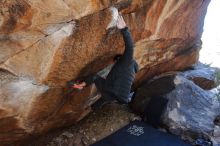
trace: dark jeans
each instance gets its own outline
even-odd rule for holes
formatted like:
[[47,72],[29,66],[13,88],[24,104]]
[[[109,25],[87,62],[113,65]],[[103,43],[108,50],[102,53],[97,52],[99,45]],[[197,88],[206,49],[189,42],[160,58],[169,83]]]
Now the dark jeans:
[[125,104],[123,103],[128,103],[127,99],[124,99],[115,95],[113,89],[110,84],[109,82],[112,82],[110,81],[108,82],[107,80],[98,75],[92,75],[94,76],[90,76],[86,79],[91,81],[92,79],[95,84],[97,89],[100,93],[101,93],[103,102],[111,102],[117,100],[119,102]]
[[104,98],[106,101],[111,101],[116,100],[116,96],[110,91],[112,90],[110,86],[108,86],[106,79],[103,78],[97,75],[96,76],[96,80],[95,78],[94,82],[96,86],[96,87],[101,94],[103,99]]

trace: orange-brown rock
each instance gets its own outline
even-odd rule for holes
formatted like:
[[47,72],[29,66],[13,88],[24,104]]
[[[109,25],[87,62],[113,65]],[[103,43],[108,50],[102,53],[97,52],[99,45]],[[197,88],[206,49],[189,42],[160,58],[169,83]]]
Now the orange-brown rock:
[[98,71],[110,64],[112,59],[115,55],[123,52],[124,46],[122,38],[119,31],[115,29],[106,30],[107,27],[111,20],[111,11],[107,8],[114,6],[120,10],[131,31],[135,44],[135,58],[140,66],[140,70],[136,79],[136,86],[140,85],[141,81],[148,79],[158,74],[168,71],[183,69],[197,62],[200,45],[200,39],[202,32],[204,17],[210,0],[183,0],[179,1],[175,0],[77,0],[1,0],[0,5],[0,79],[0,143],[5,144],[20,140],[31,135],[41,134],[52,129],[75,123],[86,115],[90,110],[90,106],[95,100],[93,98],[95,94],[90,86],[82,91],[75,91],[67,97],[65,89],[66,82],[72,79],[77,79]]

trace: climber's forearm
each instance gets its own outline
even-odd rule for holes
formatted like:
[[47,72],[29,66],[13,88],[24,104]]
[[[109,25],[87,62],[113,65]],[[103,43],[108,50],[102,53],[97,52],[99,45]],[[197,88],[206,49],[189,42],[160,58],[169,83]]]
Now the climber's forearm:
[[129,32],[128,27],[126,27],[122,29],[121,30],[123,37],[125,45],[125,50],[123,56],[123,57],[127,59],[132,60],[133,58],[134,47],[132,37],[130,31]]
[[122,16],[118,16],[117,27],[119,29],[120,29],[123,36],[124,41],[125,45],[125,50],[120,60],[125,60],[123,61],[128,62],[132,60],[133,58],[133,43],[131,35],[125,22]]
[[128,28],[129,27],[126,27],[122,29],[121,30],[123,37],[125,45],[126,50],[133,50],[133,42],[131,34]]

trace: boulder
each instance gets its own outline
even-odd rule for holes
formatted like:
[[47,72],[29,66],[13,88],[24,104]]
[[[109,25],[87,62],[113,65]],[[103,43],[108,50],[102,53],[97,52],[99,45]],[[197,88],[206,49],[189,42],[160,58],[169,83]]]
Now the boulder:
[[[162,125],[166,127],[168,131],[172,133],[180,136],[184,139],[194,142],[198,138],[206,138],[212,140],[214,143],[219,142],[220,138],[218,134],[219,133],[219,129],[220,101],[219,97],[220,93],[219,87],[215,88],[211,90],[206,90],[197,85],[198,82],[193,82],[194,80],[187,79],[189,74],[194,76],[192,73],[197,73],[194,75],[201,75],[201,79],[206,79],[208,72],[202,76],[202,74],[198,74],[197,70],[192,71],[180,72],[171,72],[163,74],[154,78],[150,81],[144,84],[142,87],[138,88],[136,95],[133,101],[132,106],[134,110],[143,114],[148,108],[151,99],[161,97],[168,99],[168,104],[167,102],[166,108],[162,113],[161,117],[161,121]],[[155,107],[156,112],[159,107]],[[146,119],[150,119],[150,117],[145,117]],[[153,113],[150,115],[154,116]],[[152,111],[152,105],[151,108]]]
[[181,75],[188,79],[193,81],[196,85],[200,86],[201,88],[206,90],[210,90],[216,87],[218,83],[217,75],[219,71],[219,70],[220,69],[211,67],[205,66],[203,67],[194,67],[194,69],[182,72]]
[[41,0],[5,0],[0,2],[0,74],[1,78],[0,95],[0,143],[11,143],[32,135],[42,134],[52,129],[69,125],[75,123],[84,117],[90,110],[90,106],[97,98],[96,94],[92,86],[87,88],[82,91],[74,91],[67,96],[65,88],[66,82],[72,79],[82,79],[88,75],[99,71],[110,64],[115,55],[120,54],[124,51],[124,46],[122,37],[117,29],[106,29],[112,22],[112,9],[108,9],[113,6],[117,7],[122,14],[131,31],[135,45],[135,57],[140,67],[140,70],[137,75],[135,87],[138,87],[143,81],[161,73],[173,70],[181,70],[197,62],[201,43],[200,41],[206,10],[210,0],[193,0],[170,1],[162,0],[157,1],[151,0],[106,0],[102,1],[96,0],[49,0],[45,1]]
[[191,66],[194,68],[187,68],[187,70],[180,72],[181,71],[163,73],[157,76],[156,76],[150,80],[142,83],[140,87],[136,89],[136,95],[133,101],[132,106],[134,110],[138,112],[143,113],[147,105],[151,98],[164,96],[172,91],[175,87],[174,83],[174,79],[177,75],[185,78],[192,81],[195,84],[201,88],[205,90],[209,90],[213,89],[218,86],[218,77],[219,69],[217,68],[210,67],[203,65],[196,65],[198,64]]
[[218,98],[213,91],[206,91],[201,88],[193,83],[193,82],[186,79],[180,76],[176,76],[174,80],[175,85],[175,89],[173,90],[165,96],[169,101],[167,107],[163,116],[163,123],[169,127],[170,132],[181,136],[188,139],[188,140],[195,139],[202,136],[209,138],[213,135],[215,125],[214,122],[216,118],[220,113],[220,103]]
[[151,99],[151,98],[158,97],[162,97],[169,93],[173,90],[175,89],[174,78],[175,78],[177,73],[172,72],[172,73],[163,74],[159,76],[154,77],[153,79],[141,85],[136,91],[135,97],[134,98],[132,102],[132,109],[137,112],[143,114],[149,103]]
[[0,95],[0,134],[1,145],[15,144],[27,138],[31,138],[32,135],[38,135],[43,134],[52,129],[70,125],[77,122],[90,112],[90,105],[95,102],[100,95],[96,95],[96,90],[94,90],[94,86],[90,86],[83,91],[82,92],[73,90],[73,91],[60,88],[52,88],[45,85],[38,84],[26,78],[19,78],[10,74],[6,72],[1,71],[0,78],[5,82],[1,82]]

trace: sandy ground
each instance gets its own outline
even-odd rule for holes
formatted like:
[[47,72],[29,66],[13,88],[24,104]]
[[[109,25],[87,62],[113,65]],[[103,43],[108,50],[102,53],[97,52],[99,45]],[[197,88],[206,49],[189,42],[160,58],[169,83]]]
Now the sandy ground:
[[100,140],[121,128],[122,127],[126,125],[131,121],[135,120],[140,119],[140,117],[131,112],[129,108],[125,105],[121,105],[114,103],[107,105],[100,110],[91,113],[76,125],[65,129],[61,130],[54,131],[44,136],[38,138],[31,142],[28,146],[87,146]]

